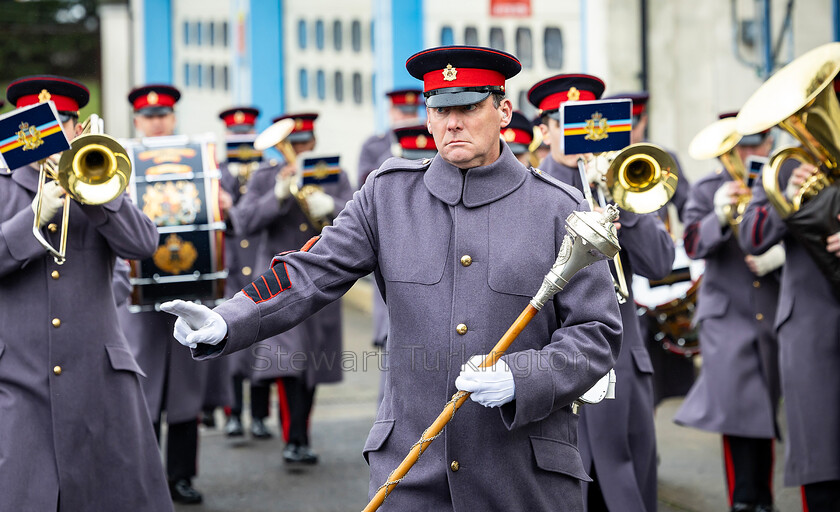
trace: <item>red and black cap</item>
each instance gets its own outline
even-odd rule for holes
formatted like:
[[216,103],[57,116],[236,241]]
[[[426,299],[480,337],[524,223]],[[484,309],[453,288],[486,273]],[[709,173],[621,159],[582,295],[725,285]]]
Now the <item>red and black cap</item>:
[[405,89],[399,89],[390,91],[386,93],[391,102],[392,106],[408,112],[414,112],[419,107],[424,105],[423,91],[417,88],[409,88]]
[[293,130],[286,139],[290,142],[304,142],[308,141],[314,137],[314,123],[318,116],[318,113],[296,113],[294,114],[287,114],[276,117],[272,120],[272,124],[284,119],[293,119],[295,123]]
[[645,112],[649,99],[649,93],[646,91],[640,91],[636,92],[628,92],[611,95],[602,99],[606,100],[611,99],[630,99],[632,102],[632,108],[631,113],[635,121],[637,119]]
[[513,111],[511,121],[507,127],[501,129],[501,135],[510,148],[513,153],[517,155],[527,152],[530,144],[533,140],[533,124],[520,111]]
[[[6,95],[9,102],[19,108],[52,100],[58,112],[63,116],[78,117],[78,111],[88,103],[90,96],[89,90],[82,83],[66,77],[51,75],[34,75],[20,78],[9,84],[7,88]],[[68,119],[62,118],[62,122]]]
[[543,113],[559,119],[559,109],[561,104],[568,101],[590,101],[600,99],[605,87],[604,81],[594,76],[585,74],[560,74],[545,79],[537,83],[529,90],[527,95],[530,103]]
[[437,151],[433,137],[429,133],[426,125],[414,125],[393,129],[394,133],[400,146],[403,158],[412,159],[434,158]]
[[[770,134],[771,130],[769,129],[761,132],[742,136],[737,145],[746,146],[758,146],[765,142],[767,136]],[[735,118],[738,114],[738,111],[727,111],[719,114],[719,119]]]
[[134,113],[138,115],[151,116],[164,115],[173,112],[175,103],[180,99],[181,95],[180,91],[173,86],[161,84],[149,84],[134,89],[129,93],[128,98],[134,109]]
[[219,117],[225,124],[226,128],[235,133],[244,133],[252,130],[260,113],[259,109],[252,107],[234,107],[220,112]]
[[521,64],[517,58],[508,53],[490,48],[467,46],[444,46],[424,50],[413,55],[406,61],[406,68],[413,77],[423,81],[427,107],[434,108],[469,105],[481,102],[492,93],[505,93],[505,80],[515,76],[521,69]]

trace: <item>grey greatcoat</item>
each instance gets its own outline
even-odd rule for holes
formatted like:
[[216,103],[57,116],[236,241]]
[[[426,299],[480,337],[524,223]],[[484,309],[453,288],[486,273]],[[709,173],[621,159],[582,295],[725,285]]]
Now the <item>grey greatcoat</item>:
[[[290,328],[320,307],[344,294],[357,279],[373,271],[391,309],[389,368],[384,398],[363,450],[370,465],[370,494],[381,485],[456,391],[454,383],[462,365],[472,354],[487,354],[530,301],[555,259],[565,232],[565,220],[572,211],[589,209],[577,191],[522,166],[503,143],[501,155],[494,163],[462,172],[438,156],[430,163],[392,158],[376,172],[315,244],[306,251],[278,255],[267,279],[275,292],[280,281],[287,284],[271,298],[256,303],[243,292],[216,308],[230,327],[226,344],[193,352],[200,358],[242,349],[276,332]],[[385,503],[384,510],[477,510],[582,511],[581,481],[587,479],[577,448],[577,419],[569,405],[612,367],[620,347],[621,329],[619,313],[606,262],[601,261],[580,271],[529,323],[504,357],[514,376],[516,399],[496,410],[467,402]]]
[[[778,338],[780,371],[788,429],[786,448],[785,485],[794,486],[840,479],[840,371],[840,304],[831,291],[829,283],[802,245],[793,236],[768,200],[760,181],[753,188],[753,198],[742,220],[739,240],[745,251],[758,254],[781,241],[785,243],[786,261],[782,271],[778,307],[774,325]],[[789,165],[780,172],[780,190],[784,190],[792,170]],[[837,212],[825,212],[836,216]]]
[[[57,266],[31,233],[34,215],[30,205],[37,189],[37,171],[27,166],[11,172],[0,170],[0,368],[0,511],[126,510],[155,512],[173,510],[151,423],[140,387],[142,372],[130,352],[118,324],[111,284],[115,258],[143,258],[153,254],[157,239],[157,228],[123,195],[103,206],[84,206],[71,201],[66,263]],[[60,230],[43,229],[44,235],[57,248]],[[60,212],[55,220],[60,226]]]
[[[256,380],[273,380],[280,377],[293,376],[304,378],[309,388],[321,383],[341,381],[342,322],[339,301],[326,306],[304,322],[287,332],[276,335],[251,348],[255,359],[252,377]],[[318,233],[308,223],[305,215],[294,197],[289,197],[280,203],[274,195],[274,185],[282,164],[259,169],[252,177],[245,195],[229,213],[236,233],[241,235],[264,231],[258,251],[256,265],[260,272],[265,272],[276,253],[299,249]],[[354,192],[346,174],[342,171],[338,182],[323,185],[323,190],[334,199],[334,216],[340,212]]]
[[759,277],[751,272],[744,261],[745,256],[729,226],[721,227],[714,209],[714,196],[719,187],[733,180],[728,173],[717,171],[696,182],[686,209],[685,249],[690,258],[705,259],[705,268],[693,321],[698,325],[702,354],[702,371],[673,420],[679,424],[728,435],[756,438],[772,438],[776,436],[776,410],[779,399],[779,385],[776,336],[772,326],[779,289],[778,276],[775,272]]
[[[579,427],[581,453],[586,470],[594,468],[605,501],[610,510],[633,511],[655,511],[657,500],[656,443],[653,412],[652,365],[640,329],[631,287],[630,296],[620,307],[623,329],[622,348],[616,363],[616,399],[583,407]],[[674,257],[674,244],[657,214],[638,215],[621,210],[619,220],[621,227],[618,231],[623,269],[629,286],[633,273],[651,279],[661,279],[670,273]],[[549,157],[542,162],[542,169],[564,182],[578,186],[581,182],[578,170],[565,167]]]

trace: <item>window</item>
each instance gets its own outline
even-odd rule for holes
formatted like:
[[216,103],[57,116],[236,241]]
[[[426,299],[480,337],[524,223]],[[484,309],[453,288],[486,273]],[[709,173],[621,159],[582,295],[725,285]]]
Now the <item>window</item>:
[[519,27],[516,32],[516,55],[525,69],[529,69],[533,68],[532,40],[530,28],[524,27]]
[[362,104],[363,100],[362,82],[362,78],[361,74],[357,72],[353,74],[353,92],[354,102],[357,104]]
[[210,65],[208,69],[207,80],[209,89],[216,89],[216,65]]
[[326,96],[326,91],[325,74],[323,70],[318,70],[316,76],[316,80],[317,92],[319,100],[325,100]]
[[193,64],[190,67],[190,80],[191,84],[195,87],[200,87],[200,69],[199,65]]
[[224,65],[221,70],[221,76],[222,88],[226,91],[230,90],[229,89],[229,69],[227,65]]
[[305,49],[307,46],[307,29],[305,20],[302,19],[298,21],[298,43],[300,49]]
[[351,25],[351,33],[352,45],[353,51],[357,52],[361,52],[362,42],[361,24],[359,20],[354,20]]
[[214,46],[215,45],[216,33],[216,29],[215,22],[210,22],[208,28],[208,39],[210,46]]
[[315,32],[316,46],[318,50],[323,50],[325,42],[325,36],[324,23],[320,19],[316,21],[315,28]]
[[546,66],[551,69],[560,69],[563,65],[563,48],[562,33],[560,29],[556,27],[549,27],[545,29],[544,40],[544,49]]
[[342,24],[340,20],[335,20],[333,23],[333,46],[336,51],[341,51],[343,44],[343,29]]
[[308,97],[308,75],[306,69],[300,69],[299,74],[299,92],[300,96],[304,99]]
[[478,38],[478,33],[476,27],[467,27],[465,30],[465,45],[470,45],[475,46],[479,45]]
[[190,34],[190,38],[191,44],[195,45],[200,44],[200,23],[195,22],[191,24]]
[[220,42],[224,47],[228,47],[229,43],[229,29],[228,22],[225,21],[220,24],[220,37],[219,35]]
[[200,46],[202,45],[203,35],[203,27],[201,22],[197,22],[196,25],[196,44]]
[[191,71],[189,63],[184,63],[183,72],[183,76],[184,86],[189,87],[191,82],[190,79],[190,75]]
[[198,88],[202,88],[203,86],[203,68],[202,64],[197,64],[196,67],[196,76],[197,78],[196,83]]
[[503,51],[505,50],[505,42],[503,29],[499,27],[491,27],[489,37],[490,47]]
[[190,26],[189,22],[185,21],[184,23],[183,21],[183,44],[187,47],[190,43]]
[[342,103],[344,99],[344,92],[343,75],[341,71],[336,71],[334,77],[334,85],[335,99],[337,103]]
[[446,26],[441,28],[440,42],[441,46],[454,45],[454,33],[452,27]]
[[375,22],[371,19],[370,26],[370,41],[371,49],[375,48]]

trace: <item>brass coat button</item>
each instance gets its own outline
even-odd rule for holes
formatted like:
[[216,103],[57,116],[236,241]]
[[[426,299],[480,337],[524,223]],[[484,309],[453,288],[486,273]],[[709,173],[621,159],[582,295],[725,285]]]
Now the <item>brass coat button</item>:
[[761,283],[757,280],[753,282],[753,287],[755,288],[759,288],[761,285]]
[[240,241],[240,247],[244,249],[247,249],[249,246],[249,241],[246,239],[244,239]]
[[468,329],[466,325],[462,323],[456,326],[456,332],[461,335],[463,335],[467,333]]
[[58,227],[55,223],[50,223],[47,228],[50,232],[54,233],[57,231]]
[[60,375],[62,372],[62,368],[58,365],[53,368],[53,373],[56,375]]
[[453,460],[450,465],[450,467],[451,471],[456,472],[460,469],[460,465],[458,461],[457,460]]
[[308,224],[304,223],[301,223],[299,227],[301,232],[303,232],[307,231],[308,227]]
[[241,271],[243,275],[248,276],[250,276],[252,272],[252,271],[251,267],[247,266],[244,266]]
[[240,194],[244,195],[247,191],[247,186],[243,185],[239,187]]
[[52,279],[56,280],[59,279],[60,275],[58,271],[57,270],[53,270],[51,273],[51,275]]
[[465,255],[461,257],[460,262],[462,266],[466,267],[470,266],[472,262],[472,258],[468,255]]
[[764,316],[762,313],[758,313],[757,315],[756,313],[756,320],[760,321],[763,320]]
[[56,328],[60,327],[61,323],[60,319],[58,318],[53,318],[51,324],[52,322],[52,326]]

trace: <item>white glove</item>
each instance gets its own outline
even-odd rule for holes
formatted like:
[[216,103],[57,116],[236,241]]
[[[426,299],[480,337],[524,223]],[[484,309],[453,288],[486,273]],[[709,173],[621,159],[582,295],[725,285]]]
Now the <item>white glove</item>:
[[513,400],[515,396],[515,387],[513,375],[505,361],[500,359],[492,366],[484,368],[478,368],[487,356],[483,355],[476,355],[471,357],[466,364],[462,365],[460,375],[456,378],[455,385],[459,390],[471,393],[470,398],[474,401],[486,407],[497,407],[505,404]]
[[731,190],[731,186],[736,182],[727,182],[718,188],[714,195],[713,201],[714,207],[714,211],[720,223],[721,227],[728,226],[729,219],[725,212],[725,207],[733,204],[733,199]]
[[198,343],[213,345],[220,343],[227,335],[227,326],[223,318],[217,313],[205,306],[181,300],[175,300],[161,304],[161,310],[179,317],[176,321],[174,329],[174,337],[183,345],[195,349]]
[[306,200],[310,215],[315,219],[322,219],[332,214],[334,209],[335,203],[333,198],[329,195],[321,191],[317,191],[306,197]]
[[[64,205],[64,191],[57,181],[49,181],[44,184],[42,191],[42,201],[39,222],[39,227],[42,227],[51,221],[56,214]],[[32,210],[37,213],[37,202],[38,196],[36,195],[31,204]]]
[[745,261],[752,272],[758,276],[763,276],[772,271],[782,266],[785,262],[786,255],[784,247],[780,244],[776,244],[769,249],[764,253],[760,255],[749,255],[745,257]]
[[274,190],[274,194],[276,198],[280,201],[282,201],[289,197],[291,193],[290,190],[290,186],[293,179],[297,179],[297,176],[294,174],[284,177],[278,174],[275,185]]

